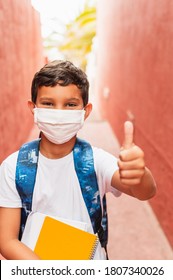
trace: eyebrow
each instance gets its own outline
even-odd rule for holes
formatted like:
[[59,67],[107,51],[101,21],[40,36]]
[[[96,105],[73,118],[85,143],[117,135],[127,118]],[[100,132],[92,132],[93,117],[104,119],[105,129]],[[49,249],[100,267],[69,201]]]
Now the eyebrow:
[[80,99],[78,98],[67,98],[67,101],[80,101]]
[[[47,97],[42,97],[41,96],[40,101],[48,100],[49,101],[53,101],[54,99],[55,98]],[[66,98],[65,101],[80,101],[80,99],[78,98]]]
[[48,100],[52,101],[54,99],[50,97],[42,97],[41,96],[40,101],[44,100]]

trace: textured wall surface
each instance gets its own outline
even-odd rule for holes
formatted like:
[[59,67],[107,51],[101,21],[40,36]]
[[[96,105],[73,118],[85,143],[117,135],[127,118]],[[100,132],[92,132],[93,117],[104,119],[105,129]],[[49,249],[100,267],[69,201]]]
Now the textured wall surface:
[[173,245],[173,170],[172,162],[173,148],[172,142],[173,134],[173,57],[172,53],[173,47],[173,30],[172,26],[173,10],[173,1],[169,0],[152,0],[148,1],[144,0],[128,0],[124,1],[118,0],[109,0],[109,6],[106,0],[100,0],[98,3],[98,52],[97,61],[98,65],[97,78],[97,94],[99,95],[100,109],[104,117],[108,118],[116,134],[121,142],[123,138],[123,123],[126,119],[130,119],[134,120],[135,126],[135,142],[144,149],[147,164],[154,174],[158,187],[158,191],[157,196],[150,201],[154,211],[171,244]]
[[30,93],[31,81],[35,72],[43,65],[43,55],[41,34],[40,27],[40,21],[39,14],[32,8],[30,0],[17,0],[13,1],[9,0],[0,0],[0,162],[7,156],[18,148],[26,139],[29,133],[33,123],[31,114],[27,106],[27,101],[30,97]]

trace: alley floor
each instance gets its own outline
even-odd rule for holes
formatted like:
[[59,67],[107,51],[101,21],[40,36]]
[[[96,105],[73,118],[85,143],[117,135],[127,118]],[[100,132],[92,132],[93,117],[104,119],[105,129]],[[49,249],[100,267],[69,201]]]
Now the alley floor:
[[[109,243],[108,245],[109,259],[134,260],[134,259],[139,260],[145,259],[146,260],[157,260],[161,259],[165,260],[169,259],[173,260],[173,251],[160,226],[148,202],[146,201],[141,201],[123,194],[119,198],[115,198],[112,194],[107,194],[109,224]],[[90,117],[82,129],[79,135],[90,142],[91,144],[101,148],[117,156],[119,152],[119,144],[108,122],[102,120],[95,115],[95,117]]]

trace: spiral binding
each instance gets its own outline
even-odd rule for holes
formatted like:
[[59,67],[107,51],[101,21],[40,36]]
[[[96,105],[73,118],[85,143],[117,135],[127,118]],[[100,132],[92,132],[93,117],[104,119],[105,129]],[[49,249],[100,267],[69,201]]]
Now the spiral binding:
[[97,237],[93,245],[92,250],[90,254],[90,259],[89,257],[90,260],[94,259],[94,256],[98,245],[99,241],[98,237]]

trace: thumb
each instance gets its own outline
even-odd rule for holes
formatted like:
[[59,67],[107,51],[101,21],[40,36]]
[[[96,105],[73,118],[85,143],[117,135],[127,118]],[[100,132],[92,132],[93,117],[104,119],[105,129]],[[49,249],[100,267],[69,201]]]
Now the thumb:
[[123,145],[124,149],[127,149],[131,147],[133,143],[133,139],[134,129],[133,123],[129,121],[126,121],[124,124],[124,143]]

